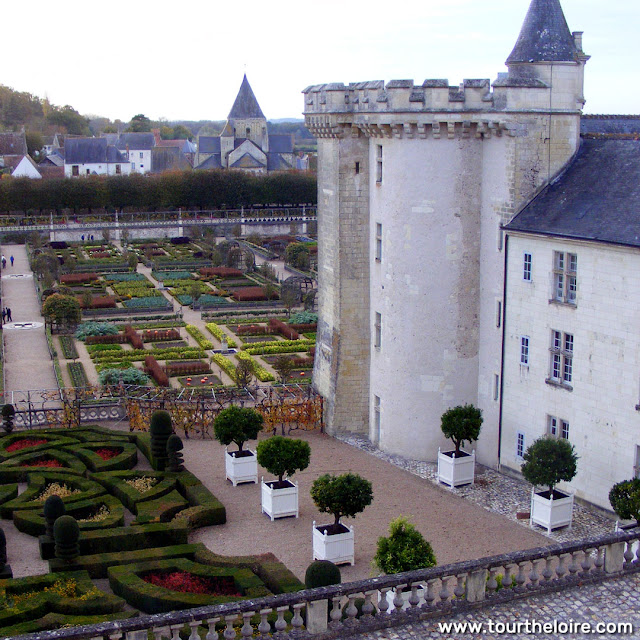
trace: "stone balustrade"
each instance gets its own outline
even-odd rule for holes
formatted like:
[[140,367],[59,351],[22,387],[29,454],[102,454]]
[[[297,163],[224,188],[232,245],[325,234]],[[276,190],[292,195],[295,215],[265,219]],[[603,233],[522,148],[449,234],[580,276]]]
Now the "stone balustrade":
[[[16,637],[16,640],[74,640],[146,640],[149,629],[156,640],[179,640],[181,632],[190,628],[189,640],[218,640],[215,625],[223,626],[222,637],[226,640],[254,637],[256,630],[259,638],[327,640],[352,636],[375,629],[402,625],[417,619],[436,618],[546,592],[551,592],[590,582],[602,581],[621,574],[640,571],[640,527],[629,531],[470,561],[293,593],[149,616],[82,627],[68,628]],[[384,595],[393,592],[392,606]]]

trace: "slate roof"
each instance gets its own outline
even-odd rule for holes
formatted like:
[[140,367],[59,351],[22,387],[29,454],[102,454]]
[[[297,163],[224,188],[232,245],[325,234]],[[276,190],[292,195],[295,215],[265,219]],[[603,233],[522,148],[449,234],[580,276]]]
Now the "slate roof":
[[206,160],[196,167],[196,169],[217,169],[222,168],[221,161],[221,154],[213,154],[206,159]]
[[284,157],[278,153],[273,153],[269,152],[267,155],[267,170],[270,171],[284,170],[288,170],[292,169],[292,165],[286,161]]
[[220,137],[204,136],[200,136],[198,139],[198,149],[199,153],[214,153],[221,154]]
[[120,150],[126,150],[127,146],[131,150],[151,150],[155,145],[155,141],[154,134],[150,132],[134,132],[130,133],[121,133],[115,146]]
[[106,138],[67,138],[65,141],[65,163],[70,164],[109,163],[117,162],[122,163],[128,162],[120,152],[113,146],[108,144]]
[[258,168],[264,168],[266,165],[248,153],[245,153],[237,160],[230,166],[233,168],[243,168],[247,169]]
[[260,118],[264,119],[265,117],[250,86],[245,73],[241,86],[234,103],[228,116],[229,119]]
[[556,181],[547,187],[504,227],[509,230],[640,247],[640,141],[625,139],[584,139],[575,160]]
[[26,137],[24,132],[2,132],[0,135],[0,156],[9,155],[26,155],[28,152],[26,142]]
[[269,134],[269,152],[286,153],[292,153],[294,148],[293,135],[291,134]]
[[583,115],[581,119],[581,134],[615,134],[640,135],[640,115]]
[[507,59],[506,64],[533,62],[539,62],[572,61],[576,60],[578,52],[561,7],[559,0],[532,0],[515,46]]

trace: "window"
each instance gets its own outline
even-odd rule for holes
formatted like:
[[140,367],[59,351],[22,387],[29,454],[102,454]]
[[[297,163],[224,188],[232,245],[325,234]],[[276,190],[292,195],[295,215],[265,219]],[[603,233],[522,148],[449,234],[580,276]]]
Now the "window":
[[573,335],[552,329],[551,334],[551,345],[550,349],[551,355],[549,381],[569,385],[572,381],[572,365],[574,341]]
[[381,404],[380,397],[374,394],[374,442],[378,444],[380,440],[381,424]]
[[246,137],[247,139],[250,138],[251,131],[250,127],[246,127]]
[[116,175],[120,175],[121,173],[121,165],[116,163],[115,170]]
[[383,158],[383,150],[382,145],[377,145],[377,149],[376,154],[377,152],[376,171],[376,182],[380,185],[382,182],[382,172],[383,164],[382,166]]
[[524,455],[525,449],[525,438],[524,433],[518,431],[516,442],[516,457],[522,459]]
[[502,315],[502,301],[497,299],[496,304],[496,327],[499,328],[501,327]]
[[523,262],[523,281],[531,281],[532,271],[532,255],[529,253],[524,253]]
[[86,175],[90,175],[90,169],[87,168],[86,171]]
[[554,416],[547,416],[547,434],[552,437],[556,438],[569,439],[569,425],[568,421],[560,419]]
[[139,154],[139,158],[142,159],[143,159],[144,155],[143,152],[140,152]]
[[529,346],[530,338],[527,336],[521,336],[520,360],[520,364],[524,366],[529,366]]
[[360,162],[355,162],[355,173],[356,175],[360,173]]
[[79,166],[77,165],[72,165],[72,176],[79,176]]
[[377,262],[381,262],[382,254],[382,223],[376,223],[375,251],[375,259]]
[[381,347],[381,313],[375,312],[374,339],[374,347],[379,348]]
[[572,253],[560,252],[554,251],[554,267],[553,271],[554,279],[554,284],[553,299],[556,301],[576,305],[577,279],[577,255]]
[[493,395],[493,399],[494,401],[498,401],[499,397],[500,385],[500,377],[498,374],[494,374]]

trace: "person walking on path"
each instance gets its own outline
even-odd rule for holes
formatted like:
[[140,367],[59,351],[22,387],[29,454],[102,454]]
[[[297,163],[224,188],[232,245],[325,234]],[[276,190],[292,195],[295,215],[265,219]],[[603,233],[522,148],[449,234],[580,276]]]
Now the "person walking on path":
[[6,316],[6,308],[3,307],[2,310],[2,324],[6,323],[5,322]]
[[3,254],[1,258],[2,268],[4,269],[6,266],[6,258]]
[[12,322],[12,317],[11,310],[8,306],[6,309],[6,314],[7,322]]
[[10,259],[11,267],[13,267],[14,263],[14,256],[12,255],[11,254]]

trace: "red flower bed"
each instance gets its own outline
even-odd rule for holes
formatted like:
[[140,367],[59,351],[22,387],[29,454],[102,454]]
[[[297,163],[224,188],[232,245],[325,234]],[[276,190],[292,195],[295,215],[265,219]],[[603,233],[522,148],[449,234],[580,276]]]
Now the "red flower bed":
[[97,273],[75,273],[71,274],[65,274],[60,276],[60,282],[63,284],[82,284],[91,282],[97,280],[99,276]]
[[169,380],[164,369],[153,356],[150,355],[145,357],[145,364],[144,368],[145,372],[152,376],[159,386],[165,387],[169,387]]
[[121,450],[113,448],[101,448],[94,451],[102,460],[109,460],[115,457],[121,453]]
[[269,328],[275,333],[279,334],[286,339],[291,340],[296,340],[300,337],[298,332],[289,325],[276,318],[270,318],[269,323]]
[[110,256],[109,252],[103,251],[90,251],[90,257],[96,259],[109,258]]
[[44,439],[25,438],[23,439],[17,440],[8,446],[4,449],[8,452],[12,452],[21,450],[26,448],[48,443],[48,440]]
[[[260,301],[267,300],[267,297],[262,287],[254,287],[250,286],[248,287],[244,287],[231,291],[231,294],[234,299],[238,301]],[[279,297],[278,293],[273,292],[270,299],[278,299]]]
[[28,461],[21,463],[20,467],[38,467],[57,468],[61,468],[65,466],[59,461],[51,458],[42,458],[31,461]]
[[220,266],[218,267],[204,267],[199,270],[200,274],[206,277],[216,276],[223,277],[237,276],[241,276],[244,274],[241,270],[229,267]]
[[225,596],[240,597],[243,595],[237,591],[233,578],[229,577],[203,577],[194,575],[184,571],[177,571],[173,572],[151,572],[141,577],[146,582],[170,590],[185,593],[202,594],[216,596]]

